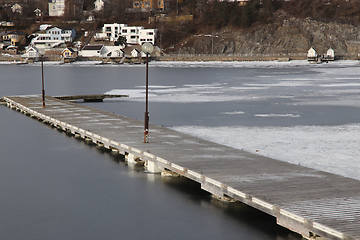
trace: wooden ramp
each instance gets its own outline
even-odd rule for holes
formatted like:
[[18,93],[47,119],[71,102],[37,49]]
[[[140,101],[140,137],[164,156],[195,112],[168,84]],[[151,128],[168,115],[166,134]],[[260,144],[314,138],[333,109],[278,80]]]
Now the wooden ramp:
[[277,223],[308,238],[315,238],[320,236],[330,239],[360,239],[360,181],[280,161],[259,155],[228,147],[187,135],[156,125],[150,124],[150,143],[143,143],[143,121],[136,120],[93,108],[46,96],[46,108],[42,108],[42,96],[35,95],[31,96],[20,96],[4,97],[8,107],[53,125],[57,128],[93,141],[110,149],[114,149],[125,155],[139,157],[149,165],[153,163],[163,169],[167,169],[200,183],[202,188],[220,197],[230,197],[276,217]]

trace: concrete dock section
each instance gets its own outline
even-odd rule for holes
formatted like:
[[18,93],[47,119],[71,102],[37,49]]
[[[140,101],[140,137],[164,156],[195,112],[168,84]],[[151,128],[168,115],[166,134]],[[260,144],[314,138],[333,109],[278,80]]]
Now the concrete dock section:
[[236,149],[194,137],[166,128],[151,124],[149,129],[150,143],[144,143],[144,122],[86,106],[46,96],[46,108],[42,107],[42,99],[40,95],[2,97],[8,107],[53,126],[59,130],[64,131],[125,155],[128,161],[142,161],[150,172],[170,171],[193,180],[201,184],[201,188],[221,198],[240,201],[275,217],[278,224],[300,234],[309,239],[315,239],[321,237],[329,239],[360,239],[360,181],[280,161],[270,158]]

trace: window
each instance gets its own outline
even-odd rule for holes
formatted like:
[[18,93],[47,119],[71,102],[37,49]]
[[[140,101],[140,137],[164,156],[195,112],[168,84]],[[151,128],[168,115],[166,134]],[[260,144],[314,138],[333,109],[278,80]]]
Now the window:
[[111,27],[106,27],[105,31],[111,31]]
[[122,32],[123,33],[127,33],[127,29],[123,29]]
[[135,33],[135,29],[131,29],[131,33]]
[[153,32],[147,32],[147,35],[153,35]]
[[133,39],[136,39],[136,36],[132,36],[129,38]]

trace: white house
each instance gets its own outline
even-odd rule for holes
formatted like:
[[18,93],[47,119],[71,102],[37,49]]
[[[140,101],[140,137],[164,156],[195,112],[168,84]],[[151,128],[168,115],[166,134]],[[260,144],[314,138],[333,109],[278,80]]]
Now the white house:
[[22,6],[20,4],[16,3],[11,7],[12,12],[15,13],[19,13],[21,16],[22,12]]
[[125,51],[124,51],[122,46],[104,46],[105,49],[104,50],[105,54],[110,57],[124,57],[125,55]]
[[76,35],[76,29],[73,27],[66,27],[62,28],[58,27],[48,27],[45,31],[45,33],[38,33],[36,37],[32,39],[31,44],[37,47],[38,48],[52,48],[57,47],[61,45],[65,45],[67,43],[71,42],[75,39]]
[[141,55],[141,53],[138,49],[134,48],[130,53],[130,57],[137,58],[135,57],[140,57]]
[[104,7],[104,3],[105,5],[106,0],[96,0],[94,3],[94,11],[98,11],[97,12],[102,10]]
[[317,54],[316,50],[312,47],[308,50],[307,56],[309,61],[310,60],[316,60],[317,56]]
[[38,8],[37,8],[34,10],[35,16],[40,17],[38,16],[42,16],[42,11]]
[[335,51],[330,47],[327,51],[326,57],[324,57],[328,60],[334,60],[335,56]]
[[65,12],[65,0],[51,0],[48,2],[48,6],[49,16],[62,16]]
[[132,44],[137,44],[141,45],[146,42],[151,42],[149,43],[155,44],[157,30],[155,29],[144,29],[144,27],[134,26],[128,26],[125,24],[112,23],[114,24],[104,24],[103,28],[101,33],[97,33],[94,38],[96,39],[94,40],[103,40],[116,41],[120,35],[126,37],[127,43]]
[[106,56],[108,52],[104,46],[105,45],[85,45],[82,50],[79,52],[79,56],[86,57],[102,57]]
[[22,54],[22,57],[33,58],[38,58],[40,56],[39,51],[36,47],[33,46],[29,46],[26,50],[24,54]]

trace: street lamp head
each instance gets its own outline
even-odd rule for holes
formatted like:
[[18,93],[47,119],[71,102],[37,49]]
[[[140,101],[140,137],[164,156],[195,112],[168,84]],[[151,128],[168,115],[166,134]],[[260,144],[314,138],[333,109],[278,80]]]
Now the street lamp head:
[[153,51],[153,45],[151,43],[147,42],[143,44],[142,47],[142,51],[146,54],[151,54]]

